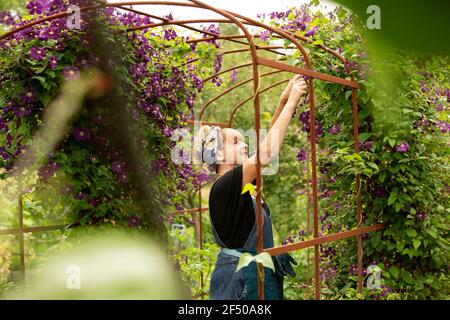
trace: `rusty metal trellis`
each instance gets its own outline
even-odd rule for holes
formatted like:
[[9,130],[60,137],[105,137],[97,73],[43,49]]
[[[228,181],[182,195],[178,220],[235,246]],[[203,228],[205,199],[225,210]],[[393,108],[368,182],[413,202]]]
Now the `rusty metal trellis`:
[[[308,54],[300,42],[311,44],[311,39],[279,29],[230,11],[219,9],[196,0],[188,0],[188,2],[164,1],[130,1],[114,3],[99,2],[95,5],[82,7],[81,11],[89,11],[103,8],[112,7],[147,16],[162,22],[129,28],[127,32],[142,30],[163,26],[174,25],[208,35],[200,39],[189,39],[188,43],[215,40],[229,41],[247,46],[247,48],[227,51],[222,54],[231,54],[248,51],[251,55],[251,62],[221,71],[203,80],[208,81],[221,74],[227,73],[238,68],[252,67],[253,77],[236,85],[217,96],[203,106],[196,122],[193,118],[187,123],[194,126],[199,120],[202,124],[217,125],[223,127],[231,127],[234,116],[240,107],[252,100],[255,114],[256,146],[260,141],[260,95],[289,80],[285,79],[263,89],[260,88],[260,77],[282,72],[289,72],[303,75],[309,77],[308,88],[309,96],[311,139],[309,152],[310,166],[306,165],[307,223],[307,232],[310,232],[310,210],[312,205],[313,217],[312,239],[295,243],[263,250],[262,241],[262,221],[261,166],[259,156],[259,148],[256,149],[257,155],[257,195],[256,199],[257,253],[264,251],[272,255],[276,255],[305,248],[308,250],[307,257],[307,284],[310,284],[309,269],[309,249],[314,247],[315,299],[320,299],[320,274],[319,245],[352,237],[357,237],[358,275],[358,291],[362,292],[362,234],[385,228],[383,224],[378,224],[370,226],[362,226],[361,183],[359,174],[355,179],[356,228],[325,236],[319,236],[318,229],[318,222],[319,212],[317,187],[315,122],[314,79],[335,83],[351,88],[352,92],[352,106],[354,133],[354,144],[355,152],[359,152],[357,90],[359,86],[352,76],[350,80],[315,71],[312,67]],[[253,80],[253,95],[245,99],[236,106],[232,112],[229,122],[202,122],[202,117],[206,108],[214,102],[229,92]],[[126,7],[141,5],[188,7],[209,11],[221,15],[220,19],[172,20]],[[22,278],[25,279],[25,260],[23,234],[28,233],[65,229],[64,225],[33,227],[24,227],[23,218],[22,195],[19,195],[19,227],[15,229],[0,230],[0,235],[7,235],[18,234],[20,243],[20,266]],[[306,67],[298,67],[289,65],[283,62],[264,58],[257,54],[258,50],[262,50],[284,56],[285,54],[274,49],[299,49]],[[246,25],[260,28],[271,33],[272,37],[289,40],[293,46],[259,46],[254,43],[254,35],[247,30]],[[239,27],[243,34],[221,36],[194,27],[188,24],[207,22],[216,23],[230,23]],[[198,187],[198,208],[170,212],[169,215],[193,213],[197,212],[199,217],[196,221],[197,241],[199,247],[203,248],[202,229],[202,212],[207,211],[209,207],[202,207],[201,183]],[[15,33],[38,24],[55,19],[69,16],[71,12],[61,12],[25,24],[1,35],[0,41]],[[327,52],[342,62],[346,62],[345,58],[335,51],[323,45],[314,46]],[[258,299],[264,299],[264,287],[262,281],[258,276]],[[259,66],[264,66],[277,70],[261,75],[259,74]],[[200,297],[204,299],[204,276],[202,272],[200,281],[201,289]],[[258,263],[258,271],[262,271],[263,266]],[[312,194],[309,190],[312,185]],[[195,59],[187,62],[193,63]]]

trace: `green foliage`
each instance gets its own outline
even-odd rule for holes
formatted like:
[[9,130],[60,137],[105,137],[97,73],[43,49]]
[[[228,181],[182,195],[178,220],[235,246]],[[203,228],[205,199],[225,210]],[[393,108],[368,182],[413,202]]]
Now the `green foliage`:
[[[212,271],[214,270],[214,265],[220,250],[220,248],[212,241],[204,243],[202,249],[199,248],[195,240],[194,227],[188,227],[182,232],[178,229],[171,231],[169,235],[169,248],[172,259],[183,280],[186,289],[192,297],[199,298],[202,292],[207,299],[209,293],[209,285]],[[203,277],[203,293],[201,287],[202,275]]]
[[[315,70],[348,79],[351,73],[362,86],[357,92],[360,154],[354,152],[353,122],[351,90],[340,85],[315,80],[316,119],[320,121],[324,132],[318,138],[319,205],[321,218],[320,231],[322,235],[355,228],[355,178],[358,173],[362,180],[361,191],[363,210],[363,226],[383,222],[388,227],[384,230],[363,236],[365,284],[369,276],[367,266],[377,264],[382,270],[382,288],[377,290],[365,288],[362,295],[355,294],[357,279],[354,268],[356,261],[356,240],[348,240],[321,246],[322,298],[420,299],[448,297],[449,284],[447,273],[448,258],[449,198],[448,130],[445,123],[448,119],[448,57],[442,55],[424,56],[404,50],[386,49],[383,62],[369,60],[365,39],[366,31],[351,14],[342,9],[336,9],[331,18],[319,12],[314,14],[303,8],[311,17],[310,26],[319,26],[313,40],[323,39],[324,44],[341,53],[349,61],[345,66],[326,52],[306,46]],[[289,130],[282,152],[282,161],[277,177],[266,177],[264,188],[270,190],[268,200],[272,208],[286,207],[283,211],[273,210],[277,216],[274,220],[276,228],[283,231],[281,238],[296,235],[299,229],[306,229],[304,214],[299,220],[296,212],[298,196],[291,190],[305,190],[305,175],[294,162],[295,154],[292,149],[297,150],[307,145],[306,135],[297,129],[297,136],[291,138]],[[290,25],[292,19],[279,19],[271,22],[278,25]],[[339,125],[339,133],[328,132],[333,125]],[[285,201],[292,194],[293,200]],[[299,279],[292,279],[293,286]],[[300,57],[298,51],[293,57]],[[306,211],[306,203],[301,210]]]

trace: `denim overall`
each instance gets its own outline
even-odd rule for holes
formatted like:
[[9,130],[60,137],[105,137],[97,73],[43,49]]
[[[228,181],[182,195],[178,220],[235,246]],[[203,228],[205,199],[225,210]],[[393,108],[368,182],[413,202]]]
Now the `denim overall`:
[[[257,268],[255,262],[251,262],[248,266],[243,268],[236,272],[236,268],[239,260],[239,256],[244,252],[248,252],[255,256],[256,252],[257,236],[256,218],[255,223],[243,247],[244,248],[232,249],[227,248],[220,239],[211,220],[213,235],[217,243],[221,248],[214,270],[211,276],[210,287],[210,300],[228,300],[245,299],[256,300],[258,291],[257,277]],[[283,277],[272,271],[271,269],[264,267],[264,287],[265,299],[272,300],[283,299]],[[263,218],[263,249],[274,247],[272,228],[272,218],[262,206]],[[252,197],[253,207],[256,215],[256,200]],[[277,259],[273,256],[272,259]]]

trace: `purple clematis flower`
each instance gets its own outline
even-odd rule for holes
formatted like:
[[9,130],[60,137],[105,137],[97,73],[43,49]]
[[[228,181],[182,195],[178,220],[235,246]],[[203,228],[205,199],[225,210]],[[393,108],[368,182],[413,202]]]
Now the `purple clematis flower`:
[[134,216],[130,216],[128,220],[128,226],[132,228],[136,228],[140,226],[141,224],[141,219],[136,215],[132,215]]
[[8,160],[10,157],[10,156],[5,147],[0,147],[0,155],[4,160]]
[[88,128],[75,128],[72,133],[75,140],[82,142],[86,142],[90,140],[91,138],[91,134]]
[[35,60],[38,61],[42,61],[46,56],[46,49],[38,46],[35,46],[30,49],[30,57]]
[[68,66],[63,69],[63,74],[64,78],[68,80],[70,79],[74,79],[79,77],[80,76],[80,72],[78,68],[74,66]]
[[51,69],[55,69],[56,68],[58,64],[58,60],[57,57],[53,56],[51,57],[50,57],[48,61],[49,61],[49,65]]
[[314,35],[319,29],[319,26],[316,26],[314,27],[306,33],[305,32],[305,37],[309,37]]
[[450,124],[444,121],[440,121],[436,123],[437,128],[443,133],[446,133],[450,131]]
[[270,38],[270,32],[267,30],[266,30],[262,32],[259,37],[262,41],[267,42]]
[[114,161],[111,166],[112,170],[117,173],[122,173],[124,171],[125,167],[125,163],[120,161]]
[[35,14],[41,14],[48,10],[48,5],[46,0],[36,0],[34,1],[30,1],[26,6],[26,8],[30,14],[34,15]]
[[296,158],[300,161],[306,161],[307,159],[307,153],[305,149],[303,147],[297,154]]
[[239,70],[235,69],[231,72],[231,76],[230,77],[232,82],[235,83],[237,81],[237,77],[238,71]]
[[10,25],[14,24],[14,19],[12,15],[7,11],[0,11],[0,24]]
[[203,81],[198,75],[194,74],[192,77],[192,79],[195,85],[196,85],[199,92],[202,90],[203,86]]
[[373,146],[373,142],[371,141],[366,141],[361,143],[360,142],[361,149],[366,150],[368,150],[372,149]]
[[164,39],[167,40],[171,40],[176,38],[177,37],[177,33],[172,29],[167,29],[169,30],[164,30]]
[[31,114],[32,112],[32,110],[30,106],[28,105],[21,105],[23,106],[19,106],[14,110],[14,114],[18,117],[25,117]]
[[422,221],[426,218],[426,214],[422,212],[418,212],[420,213],[417,213],[415,217],[416,217],[417,220]]
[[409,144],[407,142],[403,142],[401,143],[396,146],[396,151],[400,153],[406,153],[409,149]]
[[25,92],[21,94],[19,99],[21,104],[30,104],[36,101],[38,95],[35,89],[31,87],[30,87],[26,89]]
[[329,133],[334,135],[339,133],[341,130],[340,125],[338,124],[333,125],[329,130]]

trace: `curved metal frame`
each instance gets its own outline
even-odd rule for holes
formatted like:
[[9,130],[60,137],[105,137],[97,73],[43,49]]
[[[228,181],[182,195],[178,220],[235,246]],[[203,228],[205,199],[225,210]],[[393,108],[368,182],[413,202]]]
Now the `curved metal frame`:
[[[208,81],[216,76],[243,67],[252,66],[253,77],[238,84],[218,95],[202,107],[198,120],[201,121],[205,109],[215,101],[227,93],[253,80],[253,95],[239,103],[232,112],[228,123],[208,122],[225,127],[231,127],[234,116],[241,106],[253,99],[255,118],[256,142],[258,147],[260,140],[260,94],[290,80],[283,80],[260,90],[260,78],[272,74],[286,71],[310,77],[308,84],[309,93],[311,140],[309,153],[311,161],[311,182],[309,167],[307,165],[307,195],[308,199],[307,218],[307,228],[309,232],[309,212],[312,203],[313,211],[313,239],[264,250],[262,244],[262,227],[261,166],[259,156],[259,148],[256,149],[257,155],[257,195],[256,199],[257,249],[258,253],[263,251],[275,255],[305,248],[314,247],[315,282],[315,298],[320,300],[319,261],[319,245],[325,243],[351,237],[357,237],[358,271],[358,291],[362,292],[362,234],[382,229],[385,225],[379,224],[365,227],[361,227],[362,219],[361,211],[360,176],[356,175],[356,214],[357,228],[351,230],[319,237],[318,230],[318,200],[316,162],[315,107],[313,80],[317,79],[347,86],[352,89],[352,108],[354,124],[354,143],[355,152],[359,152],[358,133],[358,117],[357,94],[358,84],[353,77],[349,80],[314,71],[307,53],[299,41],[311,44],[312,40],[268,25],[233,12],[219,9],[196,0],[187,0],[190,2],[162,1],[130,1],[115,3],[102,3],[81,8],[81,12],[109,7],[113,7],[143,15],[162,21],[163,22],[129,28],[128,32],[168,25],[176,25],[210,36],[200,39],[191,39],[186,42],[191,43],[212,40],[225,40],[249,46],[245,49],[231,50],[222,54],[230,54],[239,52],[250,51],[251,55],[251,62],[221,71],[203,80]],[[221,19],[172,20],[124,7],[128,5],[159,5],[191,7],[215,12],[224,18]],[[305,62],[305,68],[291,66],[281,62],[263,58],[257,55],[257,50],[263,50],[280,55],[284,54],[273,49],[299,49]],[[23,227],[23,217],[22,196],[19,196],[19,229],[0,230],[0,235],[9,234],[18,234],[21,245],[21,272],[25,276],[25,269],[23,247],[23,234],[29,232],[39,232],[64,228],[64,226],[28,227]],[[273,37],[290,40],[294,46],[290,47],[278,46],[259,46],[254,43],[254,36],[247,30],[246,25],[257,27],[270,31]],[[201,30],[186,24],[206,22],[221,23],[231,23],[236,25],[242,30],[243,35],[218,36],[207,31]],[[173,212],[169,215],[199,212],[198,229],[198,244],[202,249],[202,212],[209,209],[202,207],[201,184],[198,189],[199,201],[199,208],[195,208]],[[0,41],[17,32],[46,21],[69,16],[69,12],[63,12],[33,21],[12,30],[0,36]],[[345,64],[345,58],[335,51],[323,45],[316,46],[329,53]],[[258,276],[258,299],[264,299],[264,288],[262,279]],[[270,67],[278,70],[259,75],[259,65]],[[203,293],[204,281],[202,273],[201,277],[202,299]],[[258,270],[260,275],[264,267],[258,263]],[[246,43],[235,39],[246,39]],[[312,184],[312,195],[308,190]],[[309,253],[308,255],[308,271],[309,269]],[[193,63],[195,59],[187,62]],[[190,120],[190,125],[195,122]]]

